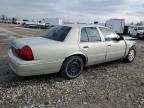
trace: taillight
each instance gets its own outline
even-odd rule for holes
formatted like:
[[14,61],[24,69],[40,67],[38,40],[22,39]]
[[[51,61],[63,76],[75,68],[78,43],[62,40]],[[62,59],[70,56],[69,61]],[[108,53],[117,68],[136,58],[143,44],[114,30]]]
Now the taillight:
[[17,56],[24,60],[33,60],[34,59],[32,51],[30,47],[29,46],[25,46],[23,47],[19,49],[18,48],[17,55]]

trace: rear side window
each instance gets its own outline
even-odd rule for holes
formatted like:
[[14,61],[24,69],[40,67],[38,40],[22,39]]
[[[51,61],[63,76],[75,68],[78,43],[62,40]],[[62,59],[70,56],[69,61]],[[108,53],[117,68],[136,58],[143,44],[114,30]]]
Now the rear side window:
[[72,27],[64,26],[56,26],[58,27],[54,27],[50,29],[43,34],[42,33],[42,37],[53,40],[60,41],[64,41],[69,32],[70,32],[71,28]]
[[81,42],[88,42],[89,41],[88,36],[86,30],[86,28],[82,28],[81,31]]
[[85,27],[81,29],[81,42],[92,42],[101,41],[101,38],[99,33],[96,27]]

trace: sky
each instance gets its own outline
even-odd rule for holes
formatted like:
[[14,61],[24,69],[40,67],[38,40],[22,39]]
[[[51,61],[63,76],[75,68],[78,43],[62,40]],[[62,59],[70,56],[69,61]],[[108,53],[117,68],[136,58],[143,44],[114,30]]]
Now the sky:
[[94,22],[92,21],[106,22],[104,21],[110,18],[122,18],[126,20],[126,22],[135,22],[144,21],[144,0],[0,0],[0,14],[4,14],[10,17],[28,18],[29,19],[39,20],[43,18],[61,18],[68,21],[77,22]]

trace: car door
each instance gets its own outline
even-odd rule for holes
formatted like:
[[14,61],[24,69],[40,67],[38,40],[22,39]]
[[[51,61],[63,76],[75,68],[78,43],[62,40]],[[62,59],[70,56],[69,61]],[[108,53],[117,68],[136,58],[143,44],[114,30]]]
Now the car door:
[[135,38],[137,34],[137,27],[135,27],[134,30],[134,34],[133,34]]
[[132,33],[132,37],[135,37],[137,33],[137,28],[135,27],[133,27],[132,31],[131,35]]
[[131,34],[133,38],[133,36],[135,31],[133,26],[133,28],[131,30]]
[[129,30],[129,34],[132,35],[133,33],[133,27],[130,27]]
[[104,62],[105,61],[106,53],[106,46],[105,42],[103,42],[98,31],[96,27],[83,27],[85,28],[81,28],[81,36],[79,46],[81,51],[86,55],[87,55],[88,59],[88,64],[86,65],[90,65]]
[[99,27],[100,30],[105,39],[106,44],[107,46],[107,50],[106,61],[110,61],[120,59],[124,56],[126,47],[125,42],[123,38],[123,37],[120,36],[116,34],[116,33],[109,29],[104,27]]

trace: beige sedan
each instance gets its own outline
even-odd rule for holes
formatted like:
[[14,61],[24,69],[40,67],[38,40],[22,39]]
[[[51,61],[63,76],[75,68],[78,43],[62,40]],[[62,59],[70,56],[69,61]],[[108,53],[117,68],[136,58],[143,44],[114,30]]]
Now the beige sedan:
[[64,25],[60,26],[57,26],[50,29],[39,37],[24,38],[13,40],[11,48],[8,53],[9,57],[9,65],[11,68],[17,75],[22,76],[28,76],[46,74],[60,72],[62,76],[69,79],[78,77],[81,73],[84,67],[87,66],[102,63],[111,61],[121,59],[128,62],[132,62],[136,56],[135,43],[134,41],[126,40],[121,36],[118,35],[108,28],[96,25]]

